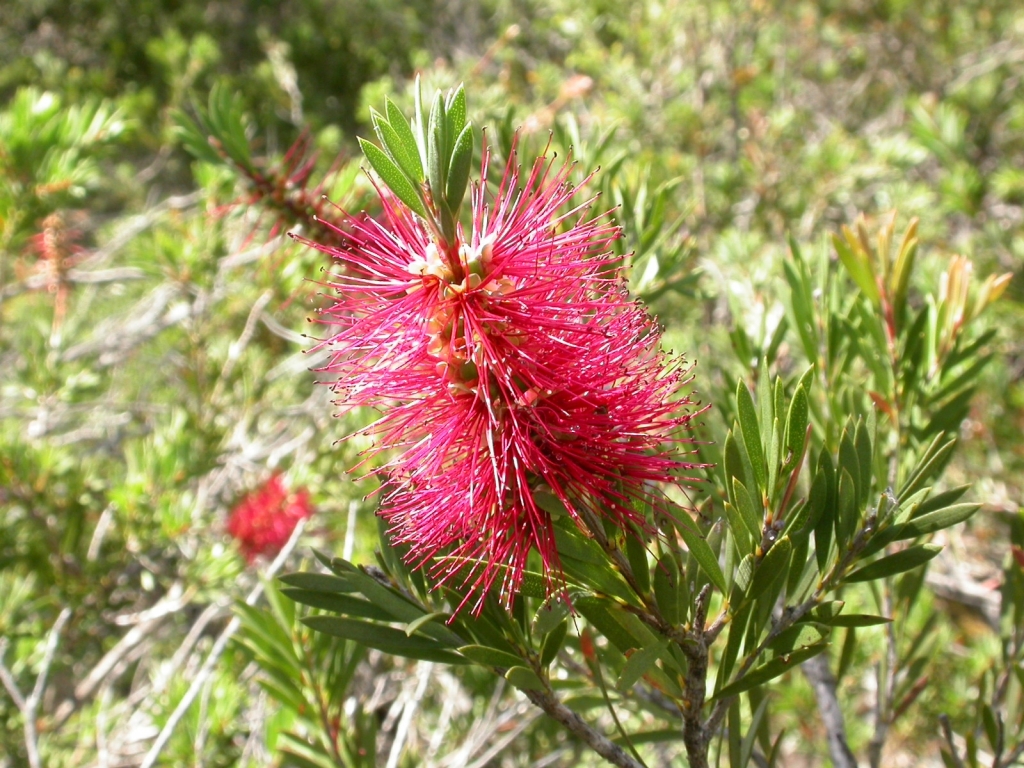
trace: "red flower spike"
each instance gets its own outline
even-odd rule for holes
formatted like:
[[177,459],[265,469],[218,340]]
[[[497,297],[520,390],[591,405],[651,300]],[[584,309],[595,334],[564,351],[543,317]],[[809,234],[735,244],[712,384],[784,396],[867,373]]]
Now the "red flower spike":
[[320,345],[333,353],[326,367],[342,410],[366,405],[382,412],[380,418],[363,432],[375,441],[369,454],[384,457],[387,476],[380,509],[395,544],[408,545],[407,560],[439,581],[466,589],[464,603],[479,612],[486,592],[496,585],[506,606],[518,588],[531,550],[536,548],[553,592],[563,583],[551,515],[537,503],[539,492],[557,497],[580,528],[587,529],[580,514],[612,520],[617,526],[646,525],[637,500],[666,510],[660,487],[689,480],[680,474],[699,465],[685,462],[685,426],[695,414],[685,393],[690,370],[682,360],[669,360],[659,349],[660,331],[644,307],[628,298],[625,281],[608,246],[620,233],[604,216],[588,218],[591,201],[570,205],[579,188],[569,183],[570,164],[559,167],[542,156],[524,181],[513,157],[493,199],[482,182],[472,187],[472,231],[457,230],[456,243],[443,243],[386,190],[379,190],[386,218],[350,217],[342,247],[308,243],[342,262],[340,272],[326,282],[340,297],[320,318],[334,333]]
[[260,489],[249,494],[232,510],[227,523],[227,531],[237,541],[242,552],[250,564],[260,555],[275,556],[287,542],[299,521],[310,517],[313,512],[308,491],[303,489],[290,494],[279,475],[274,475]]

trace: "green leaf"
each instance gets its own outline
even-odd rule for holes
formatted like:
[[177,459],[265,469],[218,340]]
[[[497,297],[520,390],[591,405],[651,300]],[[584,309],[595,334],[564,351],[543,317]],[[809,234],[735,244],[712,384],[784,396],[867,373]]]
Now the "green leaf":
[[745,447],[753,469],[757,485],[763,496],[767,491],[767,475],[757,414],[752,397],[744,382],[740,380],[737,386],[737,414]]
[[969,519],[982,505],[975,503],[961,503],[920,516],[913,518],[899,529],[897,540],[913,538],[930,534],[945,529]]
[[793,538],[793,552],[789,574],[785,587],[787,599],[799,601],[804,600],[809,593],[812,581],[816,581],[817,572],[817,563],[813,558],[809,558],[810,546],[809,536],[802,534]]
[[485,646],[477,645],[469,645],[458,648],[458,651],[469,660],[481,665],[508,669],[523,664],[523,659],[510,653]]
[[[679,738],[679,732],[678,728],[666,728],[632,733],[628,735],[628,741],[635,745],[646,744],[653,744],[669,742],[678,742]],[[612,739],[613,742],[620,745],[626,743],[626,738],[620,735]],[[604,704],[603,698],[599,703]]]
[[435,204],[439,202],[446,188],[447,169],[446,163],[449,158],[446,136],[447,126],[443,96],[438,91],[430,112],[426,139],[427,145],[427,177]]
[[463,200],[470,176],[473,154],[473,144],[474,134],[472,125],[465,125],[457,137],[449,163],[449,168],[445,191],[445,202],[450,212],[456,216]]
[[919,517],[935,511],[949,507],[956,503],[971,487],[968,483],[964,485],[958,486],[931,496],[917,505],[913,512],[912,517]]
[[868,614],[844,614],[836,617],[827,622],[830,626],[839,627],[861,627],[872,626],[890,623],[894,620],[883,616],[870,615]]
[[316,631],[354,641],[361,644],[393,655],[422,660],[453,664],[465,664],[466,659],[448,650],[434,639],[416,635],[409,637],[403,631],[382,625],[331,616],[312,616],[303,618],[302,622]]
[[798,387],[792,399],[786,421],[786,434],[785,443],[788,449],[792,452],[793,460],[797,460],[802,455],[807,432],[809,413],[808,399],[803,387]]
[[752,670],[738,680],[724,687],[715,693],[709,701],[717,701],[752,689],[797,668],[801,663],[823,651],[829,646],[825,642],[819,645],[806,647],[775,658]]
[[807,503],[808,511],[806,528],[814,529],[822,518],[824,512],[829,501],[829,494],[828,490],[829,482],[825,471],[821,467],[821,460],[819,459],[818,471],[816,472],[812,481]]
[[771,377],[767,359],[761,358],[754,395],[758,420],[758,426],[762,440],[770,434],[772,422],[775,414],[774,407],[774,402]]
[[942,547],[937,545],[925,544],[912,547],[889,556],[880,559],[855,571],[843,580],[848,583],[871,581],[891,576],[911,570],[925,564],[941,552]]
[[350,593],[359,590],[348,578],[328,574],[300,572],[279,576],[279,581],[288,586],[303,590],[331,593]]
[[733,573],[733,593],[730,598],[734,605],[746,594],[751,585],[755,563],[755,557],[752,552],[743,557]]
[[[769,697],[764,695],[754,710],[754,699],[751,699],[751,707],[754,711],[745,736],[743,738],[740,749],[738,765],[743,768],[749,765],[753,752],[755,740],[762,729],[762,724],[766,724],[764,719],[767,712]],[[773,765],[770,761],[767,765]]]
[[436,621],[448,619],[449,614],[441,612],[433,612],[424,615],[406,624],[404,630],[407,636],[410,636],[417,632],[422,630],[425,634],[431,634],[429,624]]
[[610,608],[603,599],[592,597],[582,597],[574,601],[574,605],[589,623],[615,646],[620,652],[624,653],[639,646],[631,634],[624,629],[620,623],[613,618]]
[[599,545],[590,538],[585,537],[570,518],[561,518],[554,523],[554,531],[557,550],[560,556],[567,556],[584,563],[599,567],[608,565],[608,560],[604,552]]
[[518,593],[525,596],[543,600],[549,595],[545,583],[545,577],[541,574],[534,571],[527,570],[522,573],[522,578],[518,589]]
[[399,621],[408,622],[416,620],[428,612],[407,600],[392,589],[379,584],[376,580],[352,564],[338,559],[336,563],[348,569],[343,578],[354,586],[355,590],[372,602],[383,608],[396,617]]
[[547,634],[564,622],[571,610],[561,594],[555,593],[546,598],[536,612],[533,619],[532,628],[535,634],[542,636]]
[[[599,547],[591,541],[570,533],[556,524],[555,529],[556,543],[565,575],[577,583],[586,585],[595,591],[616,597],[639,608],[639,599],[634,593]],[[594,545],[592,550],[586,545]],[[576,557],[580,553],[584,557]]]
[[780,460],[781,448],[783,437],[782,433],[783,427],[778,418],[774,418],[772,422],[771,427],[768,456],[768,487],[770,494],[774,494],[777,488],[780,465]]
[[449,93],[446,103],[445,108],[448,132],[448,136],[458,136],[466,126],[467,116],[467,102],[464,84],[460,84],[457,89]]
[[726,500],[724,504],[725,516],[738,553],[742,557],[753,552],[755,544],[759,539],[755,540],[738,508]]
[[836,521],[836,534],[838,547],[842,550],[849,544],[857,525],[858,511],[855,481],[844,466],[840,471],[838,505],[838,515]]
[[412,132],[409,122],[395,104],[385,96],[385,110],[387,122],[397,135],[400,143],[414,159],[413,171],[409,175],[415,183],[420,184],[425,180],[422,163],[422,156],[419,145]]
[[[748,476],[745,470],[747,465],[744,461],[744,457],[739,448],[734,432],[730,430],[726,437],[723,455],[723,463],[726,475],[726,488],[731,493],[733,489],[733,480],[739,480],[744,483],[748,482]],[[730,500],[735,504],[735,497],[731,495]]]
[[382,116],[375,112],[371,112],[372,122],[382,146],[414,185],[421,183],[423,179],[423,173],[417,148],[414,144],[410,146],[405,145],[401,137],[397,132]]
[[640,647],[645,647],[656,642],[659,638],[647,625],[634,614],[620,609],[609,610],[611,617],[620,624],[636,641]]
[[[854,484],[851,489],[853,494],[853,506],[856,507],[864,496],[862,492],[861,471],[861,466],[854,438],[856,431],[853,424],[848,423],[842,434],[838,456],[839,464],[839,470],[838,474],[841,482],[842,470],[846,470]],[[841,484],[839,493],[842,493]]]
[[1001,722],[997,723],[997,719],[991,706],[982,702],[980,707],[983,727],[990,750],[998,754],[1003,749],[1004,741],[1002,734],[1003,729]]
[[830,634],[828,628],[824,625],[811,622],[802,622],[793,625],[777,635],[768,646],[776,655],[787,653],[823,642]]
[[809,621],[816,621],[825,624],[830,624],[836,617],[840,615],[845,606],[845,602],[841,600],[834,600],[821,603],[813,608],[806,614],[798,620],[798,622]]
[[747,530],[755,542],[759,542],[762,534],[763,512],[756,504],[746,488],[738,479],[733,478],[733,490],[737,508],[741,514],[741,518]]
[[716,556],[703,536],[697,531],[690,527],[692,523],[684,519],[677,527],[691,555],[711,581],[723,594],[727,593],[727,585]]
[[301,604],[347,616],[363,618],[381,621],[395,621],[395,617],[380,607],[366,600],[348,595],[312,591],[286,587],[281,590],[282,594]]
[[620,674],[617,683],[619,689],[625,691],[631,689],[641,677],[653,667],[659,657],[667,648],[668,640],[663,638],[656,642],[633,652],[629,657]]
[[[837,234],[832,237],[833,243],[839,256],[840,260],[853,280],[861,291],[873,304],[877,305],[880,299],[879,290],[866,253],[859,249],[855,252],[845,240]],[[850,232],[845,226],[843,231]]]
[[753,603],[743,601],[741,606],[737,607],[734,605],[730,607],[730,612],[735,611],[732,616],[730,628],[716,678],[715,688],[717,692],[726,682],[731,675],[743,643],[751,618]]
[[801,538],[806,541],[809,535],[810,506],[805,500],[799,500],[790,509],[784,523],[783,533],[794,538]]
[[521,666],[516,666],[509,669],[505,674],[505,679],[517,689],[525,691],[541,691],[545,690],[544,684],[537,674],[531,669]]
[[662,556],[655,568],[653,582],[654,594],[659,610],[666,621],[672,625],[677,625],[685,620],[685,606],[681,605],[680,578],[679,570],[674,556],[670,553]]
[[790,558],[792,551],[792,544],[789,538],[785,536],[776,541],[755,568],[750,588],[747,594],[748,599],[755,600],[766,591],[780,578],[784,578],[788,571]]
[[410,181],[391,158],[382,150],[371,142],[358,138],[359,144],[365,156],[373,169],[393,193],[413,212],[426,220],[427,212],[417,192]]
[[913,494],[919,490],[935,475],[941,470],[956,444],[956,438],[943,442],[945,435],[941,434],[935,436],[918,463],[907,480],[897,493],[898,498],[903,499]]
[[626,533],[625,547],[628,561],[634,578],[642,594],[647,596],[650,592],[650,567],[648,563],[648,551],[641,531],[631,527]]
[[540,656],[540,663],[543,668],[549,666],[556,657],[564,642],[567,633],[568,625],[568,621],[562,621],[545,637]]
[[858,507],[863,506],[867,499],[871,489],[872,467],[872,449],[871,440],[866,423],[860,422],[857,426],[854,442],[858,459],[859,473],[859,484]]
[[783,261],[786,279],[790,289],[791,300],[788,307],[792,312],[794,324],[798,332],[805,356],[812,363],[818,359],[816,328],[813,312],[814,307],[813,296],[806,264],[794,239],[790,235],[789,243],[793,259]]

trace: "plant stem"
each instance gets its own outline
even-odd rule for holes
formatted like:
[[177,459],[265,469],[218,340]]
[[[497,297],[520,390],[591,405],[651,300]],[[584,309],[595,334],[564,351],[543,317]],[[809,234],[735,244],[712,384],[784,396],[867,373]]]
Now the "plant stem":
[[813,688],[822,721],[825,727],[831,760],[835,768],[857,768],[857,762],[847,742],[844,719],[837,697],[837,683],[829,667],[827,654],[823,653],[806,661],[800,667]]
[[703,718],[703,711],[707,685],[708,661],[708,645],[704,630],[710,593],[710,585],[705,585],[696,599],[693,626],[694,639],[697,645],[697,651],[688,657],[683,715],[684,724],[683,737],[690,768],[709,768],[708,755],[711,731]]
[[646,768],[638,762],[621,747],[591,727],[575,712],[564,705],[549,691],[525,691],[527,696],[533,703],[583,741],[592,749],[611,763],[622,768]]

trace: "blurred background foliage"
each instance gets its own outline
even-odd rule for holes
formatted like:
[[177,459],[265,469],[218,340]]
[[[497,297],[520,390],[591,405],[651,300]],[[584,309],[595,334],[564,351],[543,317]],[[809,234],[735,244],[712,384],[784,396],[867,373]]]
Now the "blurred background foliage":
[[[501,158],[518,128],[522,158],[551,145],[577,159],[579,178],[602,166],[591,187],[627,230],[620,246],[635,289],[657,312],[671,347],[698,362],[696,387],[712,404],[702,437],[722,441],[737,380],[753,380],[765,355],[779,376],[799,376],[795,335],[783,339],[790,235],[813,260],[836,261],[829,236],[864,213],[878,222],[898,209],[898,233],[915,217],[921,249],[910,302],[935,291],[954,254],[970,257],[976,277],[1015,272],[1005,296],[982,320],[999,332],[984,343],[992,357],[958,426],[962,444],[946,478],[950,486],[970,482],[983,511],[944,539],[947,548],[906,619],[910,628],[929,625],[931,671],[888,739],[892,764],[938,763],[940,714],[955,733],[984,732],[988,722],[964,701],[999,694],[999,670],[1021,662],[1007,606],[1020,604],[1020,503],[1024,474],[1024,289],[1024,9],[1014,0],[805,2],[526,0],[477,2],[309,0],[266,2],[30,0],[0,4],[0,531],[0,765],[577,765],[589,760],[578,744],[485,674],[362,654],[342,642],[313,641],[269,585],[263,623],[235,603],[260,602],[270,558],[249,568],[224,528],[229,510],[278,471],[292,488],[309,487],[315,513],[291,549],[290,570],[315,548],[369,562],[376,540],[371,481],[348,475],[360,445],[337,442],[352,426],[333,419],[328,389],[315,384],[317,281],[324,257],[281,236],[312,211],[329,221],[340,214],[320,196],[353,211],[370,204],[370,185],[359,169],[355,136],[371,136],[368,110],[389,95],[408,111],[416,72],[430,89],[466,82],[472,117]],[[792,764],[823,764],[825,751],[808,685],[793,675],[775,689],[773,713]],[[870,641],[859,644],[841,680],[855,750],[872,738],[860,717],[873,695],[865,674],[881,653]],[[288,670],[289,689],[274,684],[274,670]],[[236,136],[234,142],[203,143],[206,134]]]

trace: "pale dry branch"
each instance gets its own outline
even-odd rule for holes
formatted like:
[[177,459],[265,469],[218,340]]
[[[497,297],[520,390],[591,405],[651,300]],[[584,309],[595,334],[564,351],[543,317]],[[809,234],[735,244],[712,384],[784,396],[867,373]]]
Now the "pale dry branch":
[[[217,639],[205,661],[186,692],[170,716],[143,760],[140,768],[152,768],[155,764],[178,724],[213,673],[215,666],[232,638],[242,624],[236,615],[228,624]],[[291,553],[305,529],[306,520],[300,520],[293,531],[287,543],[268,568],[264,575],[264,579],[271,579],[283,565]],[[248,605],[254,605],[263,593],[265,581],[261,581],[250,593],[244,602]]]

